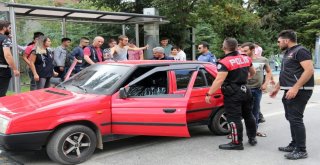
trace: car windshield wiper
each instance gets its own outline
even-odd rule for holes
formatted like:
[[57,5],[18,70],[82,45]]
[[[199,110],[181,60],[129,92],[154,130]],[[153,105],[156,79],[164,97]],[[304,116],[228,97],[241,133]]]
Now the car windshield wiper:
[[87,89],[81,86],[82,85],[72,84],[74,86],[82,90],[86,93],[87,93]]

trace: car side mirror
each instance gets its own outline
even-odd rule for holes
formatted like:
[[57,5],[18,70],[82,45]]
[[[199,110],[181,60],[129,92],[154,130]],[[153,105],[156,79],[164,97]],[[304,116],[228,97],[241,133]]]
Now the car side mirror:
[[123,88],[120,88],[119,93],[120,98],[122,99],[126,99],[128,96],[127,89],[125,87],[121,87]]

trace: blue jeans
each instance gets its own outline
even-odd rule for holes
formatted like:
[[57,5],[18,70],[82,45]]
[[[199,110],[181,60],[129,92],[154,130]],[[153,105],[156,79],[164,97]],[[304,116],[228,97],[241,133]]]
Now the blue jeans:
[[252,106],[253,104],[252,112],[254,117],[255,117],[256,122],[256,126],[258,129],[258,124],[260,109],[260,104],[262,96],[262,92],[260,88],[252,88],[251,90],[252,94],[253,102]]

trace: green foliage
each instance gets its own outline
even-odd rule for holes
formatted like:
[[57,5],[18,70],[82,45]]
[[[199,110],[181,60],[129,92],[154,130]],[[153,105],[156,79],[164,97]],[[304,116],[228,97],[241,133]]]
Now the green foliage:
[[305,45],[310,48],[314,48],[315,44],[315,40],[316,36],[320,36],[320,1],[318,0],[311,0],[311,3],[302,9],[297,12],[293,12],[288,16],[288,20],[291,20],[291,22],[299,22],[296,24],[304,25],[297,28],[298,33],[299,41]]
[[[249,41],[253,42],[257,42],[263,47],[265,57],[280,52],[276,44],[277,34],[284,29],[292,29],[298,32],[299,42],[309,48],[313,48],[316,35],[319,35],[320,23],[320,1],[318,0],[218,0],[178,0],[174,1],[152,0],[137,0],[133,1],[127,0],[81,0],[79,4],[72,0],[67,0],[62,3],[58,3],[61,1],[35,0],[16,0],[16,2],[38,5],[66,7],[81,9],[88,9],[97,10],[142,13],[144,8],[154,7],[159,10],[160,15],[166,16],[170,23],[164,25],[160,25],[160,36],[168,36],[174,44],[181,45],[185,48],[189,48],[193,44],[197,44],[202,41],[207,41],[210,45],[211,51],[218,55],[222,54],[221,49],[221,44],[224,38],[229,37],[236,37],[240,43]],[[121,25],[100,24],[78,23],[67,22],[67,36],[73,40],[73,46],[77,45],[80,37],[85,36],[93,39],[94,36],[101,35],[107,39],[111,38],[115,38],[122,33]],[[60,21],[32,21],[19,19],[18,34],[24,34],[22,38],[18,38],[19,43],[28,43],[32,37],[32,34],[27,32],[42,31],[53,38],[53,47],[59,45],[60,39],[62,37]],[[130,25],[126,25],[126,33],[130,38],[134,38],[134,27]],[[192,27],[196,27],[196,43],[191,43],[190,30]],[[141,29],[140,34],[143,34],[143,29]]]

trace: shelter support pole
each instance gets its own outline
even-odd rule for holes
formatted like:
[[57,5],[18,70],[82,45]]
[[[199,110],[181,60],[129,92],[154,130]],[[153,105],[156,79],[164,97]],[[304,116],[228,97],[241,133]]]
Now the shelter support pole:
[[139,24],[135,24],[135,33],[136,45],[137,47],[141,47],[139,45]]
[[63,18],[62,21],[62,33],[63,37],[67,37],[67,33],[66,24],[66,18]]
[[[10,20],[11,26],[12,44],[12,51],[14,62],[18,70],[20,70],[19,61],[18,48],[16,32],[16,22],[14,9],[13,7],[9,7]],[[17,77],[13,76],[13,91],[16,93],[20,93],[20,77]]]
[[192,60],[196,60],[196,42],[195,44],[196,38],[195,33],[195,29],[196,28],[192,27]]
[[126,35],[126,30],[125,32],[126,29],[125,24],[122,24],[122,35]]
[[319,69],[320,67],[320,35],[319,36],[318,35],[316,39],[315,50],[315,68]]

